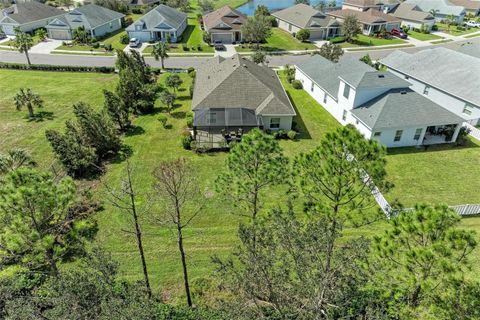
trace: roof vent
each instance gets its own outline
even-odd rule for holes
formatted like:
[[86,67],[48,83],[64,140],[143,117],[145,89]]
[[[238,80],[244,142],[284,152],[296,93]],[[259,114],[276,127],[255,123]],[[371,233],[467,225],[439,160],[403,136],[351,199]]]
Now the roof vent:
[[247,68],[247,65],[245,64],[242,65],[244,66],[242,67]]
[[403,95],[407,94],[407,91],[403,90],[399,92]]
[[380,75],[379,73],[378,78],[385,78],[385,75],[381,74]]

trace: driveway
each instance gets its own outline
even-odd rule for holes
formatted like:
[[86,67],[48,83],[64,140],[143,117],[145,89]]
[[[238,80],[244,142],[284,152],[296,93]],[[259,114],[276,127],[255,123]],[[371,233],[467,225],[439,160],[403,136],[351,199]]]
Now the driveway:
[[48,54],[52,51],[56,49],[57,47],[61,46],[63,41],[59,40],[48,39],[45,41],[39,42],[38,44],[34,46],[30,49],[30,53],[39,54]]
[[216,49],[214,56],[229,57],[230,57],[236,54],[235,45],[229,44],[224,44],[225,50],[217,51]]
[[141,53],[150,45],[154,45],[147,42],[142,42],[140,47],[133,48],[128,45],[125,47],[123,51],[127,53],[130,53],[131,50],[133,50],[137,51]]

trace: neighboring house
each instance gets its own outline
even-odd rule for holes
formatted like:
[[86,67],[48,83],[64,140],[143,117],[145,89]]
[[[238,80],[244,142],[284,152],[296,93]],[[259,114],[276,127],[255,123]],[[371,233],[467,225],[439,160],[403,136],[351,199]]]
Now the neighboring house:
[[456,22],[459,23],[463,22],[464,18],[466,14],[465,8],[462,6],[453,5],[450,1],[446,0],[407,0],[403,3],[415,5],[421,10],[425,12],[432,13],[437,21],[443,20],[450,16],[453,16]]
[[422,11],[417,5],[405,3],[402,3],[392,11],[392,15],[402,20],[401,26],[407,26],[411,28],[421,29],[423,28],[426,30],[430,31],[435,23],[435,19],[433,15],[427,12]]
[[338,21],[306,4],[297,4],[297,5],[272,13],[272,14],[276,19],[278,27],[292,34],[293,36],[302,29],[308,29],[310,32],[310,40],[320,40],[335,37],[341,33],[341,25]]
[[160,0],[128,0],[128,5],[132,7],[146,6],[150,5],[159,4],[160,2]]
[[222,136],[222,132],[247,132],[254,127],[266,130],[290,130],[292,126],[292,121],[296,113],[275,71],[267,67],[258,65],[248,59],[237,54],[229,58],[215,57],[200,65],[197,69],[192,101],[192,109],[194,113],[194,136],[197,141],[207,142]]
[[170,42],[176,42],[186,29],[188,22],[187,14],[165,5],[161,4],[150,11],[126,28],[129,37],[138,39],[143,42],[154,41],[166,41],[170,37]]
[[335,64],[317,54],[304,62],[296,66],[296,79],[302,81],[304,90],[308,93],[318,102],[338,121],[343,125],[352,124],[368,139],[375,139],[387,147],[398,147],[455,142],[464,119],[433,102],[409,88],[411,84],[405,80],[389,72],[380,72],[355,58],[346,58]]
[[80,27],[84,27],[89,36],[99,38],[114,32],[122,28],[122,23],[125,16],[124,14],[93,4],[88,4],[74,9],[71,11],[51,21],[46,27],[48,32],[49,38],[60,40],[73,40],[73,31]]
[[44,27],[55,18],[64,14],[65,12],[48,5],[35,1],[25,2],[14,4],[12,6],[1,11],[0,22],[0,29],[7,35],[15,35],[15,30],[17,27],[24,32],[32,32],[37,29]]
[[342,7],[342,9],[349,9],[359,11],[366,11],[370,9],[381,11],[387,13],[393,9],[402,2],[398,0],[344,0]]
[[451,111],[467,120],[473,125],[480,124],[480,59],[476,57],[458,52],[445,48],[439,47],[418,52],[411,54],[400,51],[396,51],[379,61],[384,65],[393,73],[407,80],[412,84],[411,88],[434,102],[439,104]]
[[480,13],[480,0],[450,0],[448,1],[454,5],[464,7],[465,9],[466,14],[469,15],[478,16]]
[[329,12],[327,14],[337,19],[341,22],[343,22],[347,16],[356,16],[358,20],[362,26],[362,30],[363,34],[367,35],[371,35],[382,30],[383,27],[388,31],[400,28],[401,23],[400,19],[393,16],[374,9],[369,9],[365,11],[361,11],[349,9],[343,9]]
[[227,44],[235,42],[239,42],[243,40],[242,29],[243,24],[247,21],[247,16],[228,6],[223,7],[210,13],[205,14],[202,18],[204,29],[211,34],[211,42],[220,41]]

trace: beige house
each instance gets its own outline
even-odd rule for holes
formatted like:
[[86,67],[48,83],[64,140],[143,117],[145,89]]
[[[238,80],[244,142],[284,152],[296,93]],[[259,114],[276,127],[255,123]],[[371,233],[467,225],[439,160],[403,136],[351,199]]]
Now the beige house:
[[431,30],[432,27],[435,23],[435,19],[433,15],[427,12],[423,12],[418,6],[411,4],[405,3],[401,3],[392,13],[392,15],[400,19],[401,19],[401,26],[407,26],[411,28]]
[[341,22],[343,22],[347,16],[356,16],[358,20],[362,26],[362,30],[363,34],[367,35],[371,35],[377,32],[379,32],[384,28],[388,31],[400,28],[401,23],[401,19],[389,14],[386,14],[378,10],[371,8],[365,11],[361,11],[349,9],[345,9],[328,12],[328,14]]
[[225,6],[207,14],[202,17],[204,29],[211,34],[211,42],[220,41],[223,43],[228,43],[239,42],[243,40],[241,28],[248,18],[245,15],[234,9],[228,6]]

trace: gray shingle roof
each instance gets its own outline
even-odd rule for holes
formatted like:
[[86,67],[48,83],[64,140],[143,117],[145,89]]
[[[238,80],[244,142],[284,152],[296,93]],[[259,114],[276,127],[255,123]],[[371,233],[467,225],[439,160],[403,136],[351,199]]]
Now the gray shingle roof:
[[266,67],[260,66],[245,58],[237,54],[230,58],[226,58],[218,57],[211,59],[197,68],[197,72],[192,102],[192,110],[213,109],[245,109],[254,110],[257,115],[294,115],[296,114],[285,91],[276,73],[272,70]]
[[463,43],[457,50],[458,52],[475,57],[480,59],[480,44],[478,43],[473,43],[469,42],[467,43]]
[[187,18],[187,14],[165,5],[161,4],[150,11],[143,16],[130,26],[125,29],[128,31],[136,31],[135,26],[141,25],[143,31],[148,30],[175,30],[179,29],[182,24]]
[[456,124],[466,121],[464,119],[410,89],[393,89],[351,111],[353,115],[359,119],[373,130],[379,129],[439,125]]
[[297,4],[297,5],[272,13],[272,17],[273,16],[279,19],[290,23],[301,28],[312,28],[325,27],[335,25],[340,25],[340,23],[331,17],[328,16],[308,5],[304,4]]
[[335,98],[337,98],[340,81],[342,79],[354,88],[404,88],[410,86],[411,84],[389,72],[381,72],[377,71],[368,65],[353,58],[347,58],[341,59],[339,63],[334,63],[318,55],[316,55],[295,67],[299,69],[317,84]]
[[342,19],[344,19],[348,16],[356,16],[360,22],[365,24],[382,23],[391,23],[400,22],[400,19],[393,16],[374,9],[369,9],[366,11],[360,11],[349,9],[344,9],[328,12],[328,16],[329,15]]
[[423,22],[427,20],[434,20],[434,18],[430,13],[422,11],[420,9],[417,5],[405,3],[403,3],[396,7],[392,13],[395,17],[406,20],[417,21]]
[[209,13],[203,16],[203,21],[205,28],[208,32],[226,30],[235,30],[240,31],[243,25],[247,20],[247,16],[232,8],[228,6],[224,6],[224,7]]
[[[69,12],[58,18],[59,21],[53,21],[47,26],[54,27],[70,27],[71,29],[75,29],[81,26],[91,29],[101,26],[115,20],[125,17],[125,15],[121,13],[112,10],[93,4],[89,4],[76,8]],[[59,22],[63,22],[63,26]]]
[[406,0],[404,3],[417,5],[421,10],[425,12],[429,12],[432,10],[438,10],[438,14],[447,15],[453,14],[451,15],[457,16],[461,15],[464,11],[464,7],[460,6],[456,6],[452,4],[446,0]]
[[23,24],[61,15],[65,13],[64,11],[58,9],[48,5],[35,1],[29,2],[22,2],[15,4],[8,8],[2,12],[15,21],[19,24]]
[[386,66],[432,86],[475,105],[480,106],[480,66],[479,59],[472,56],[441,47],[424,50],[411,54],[400,51],[395,51],[386,57],[379,61]]

